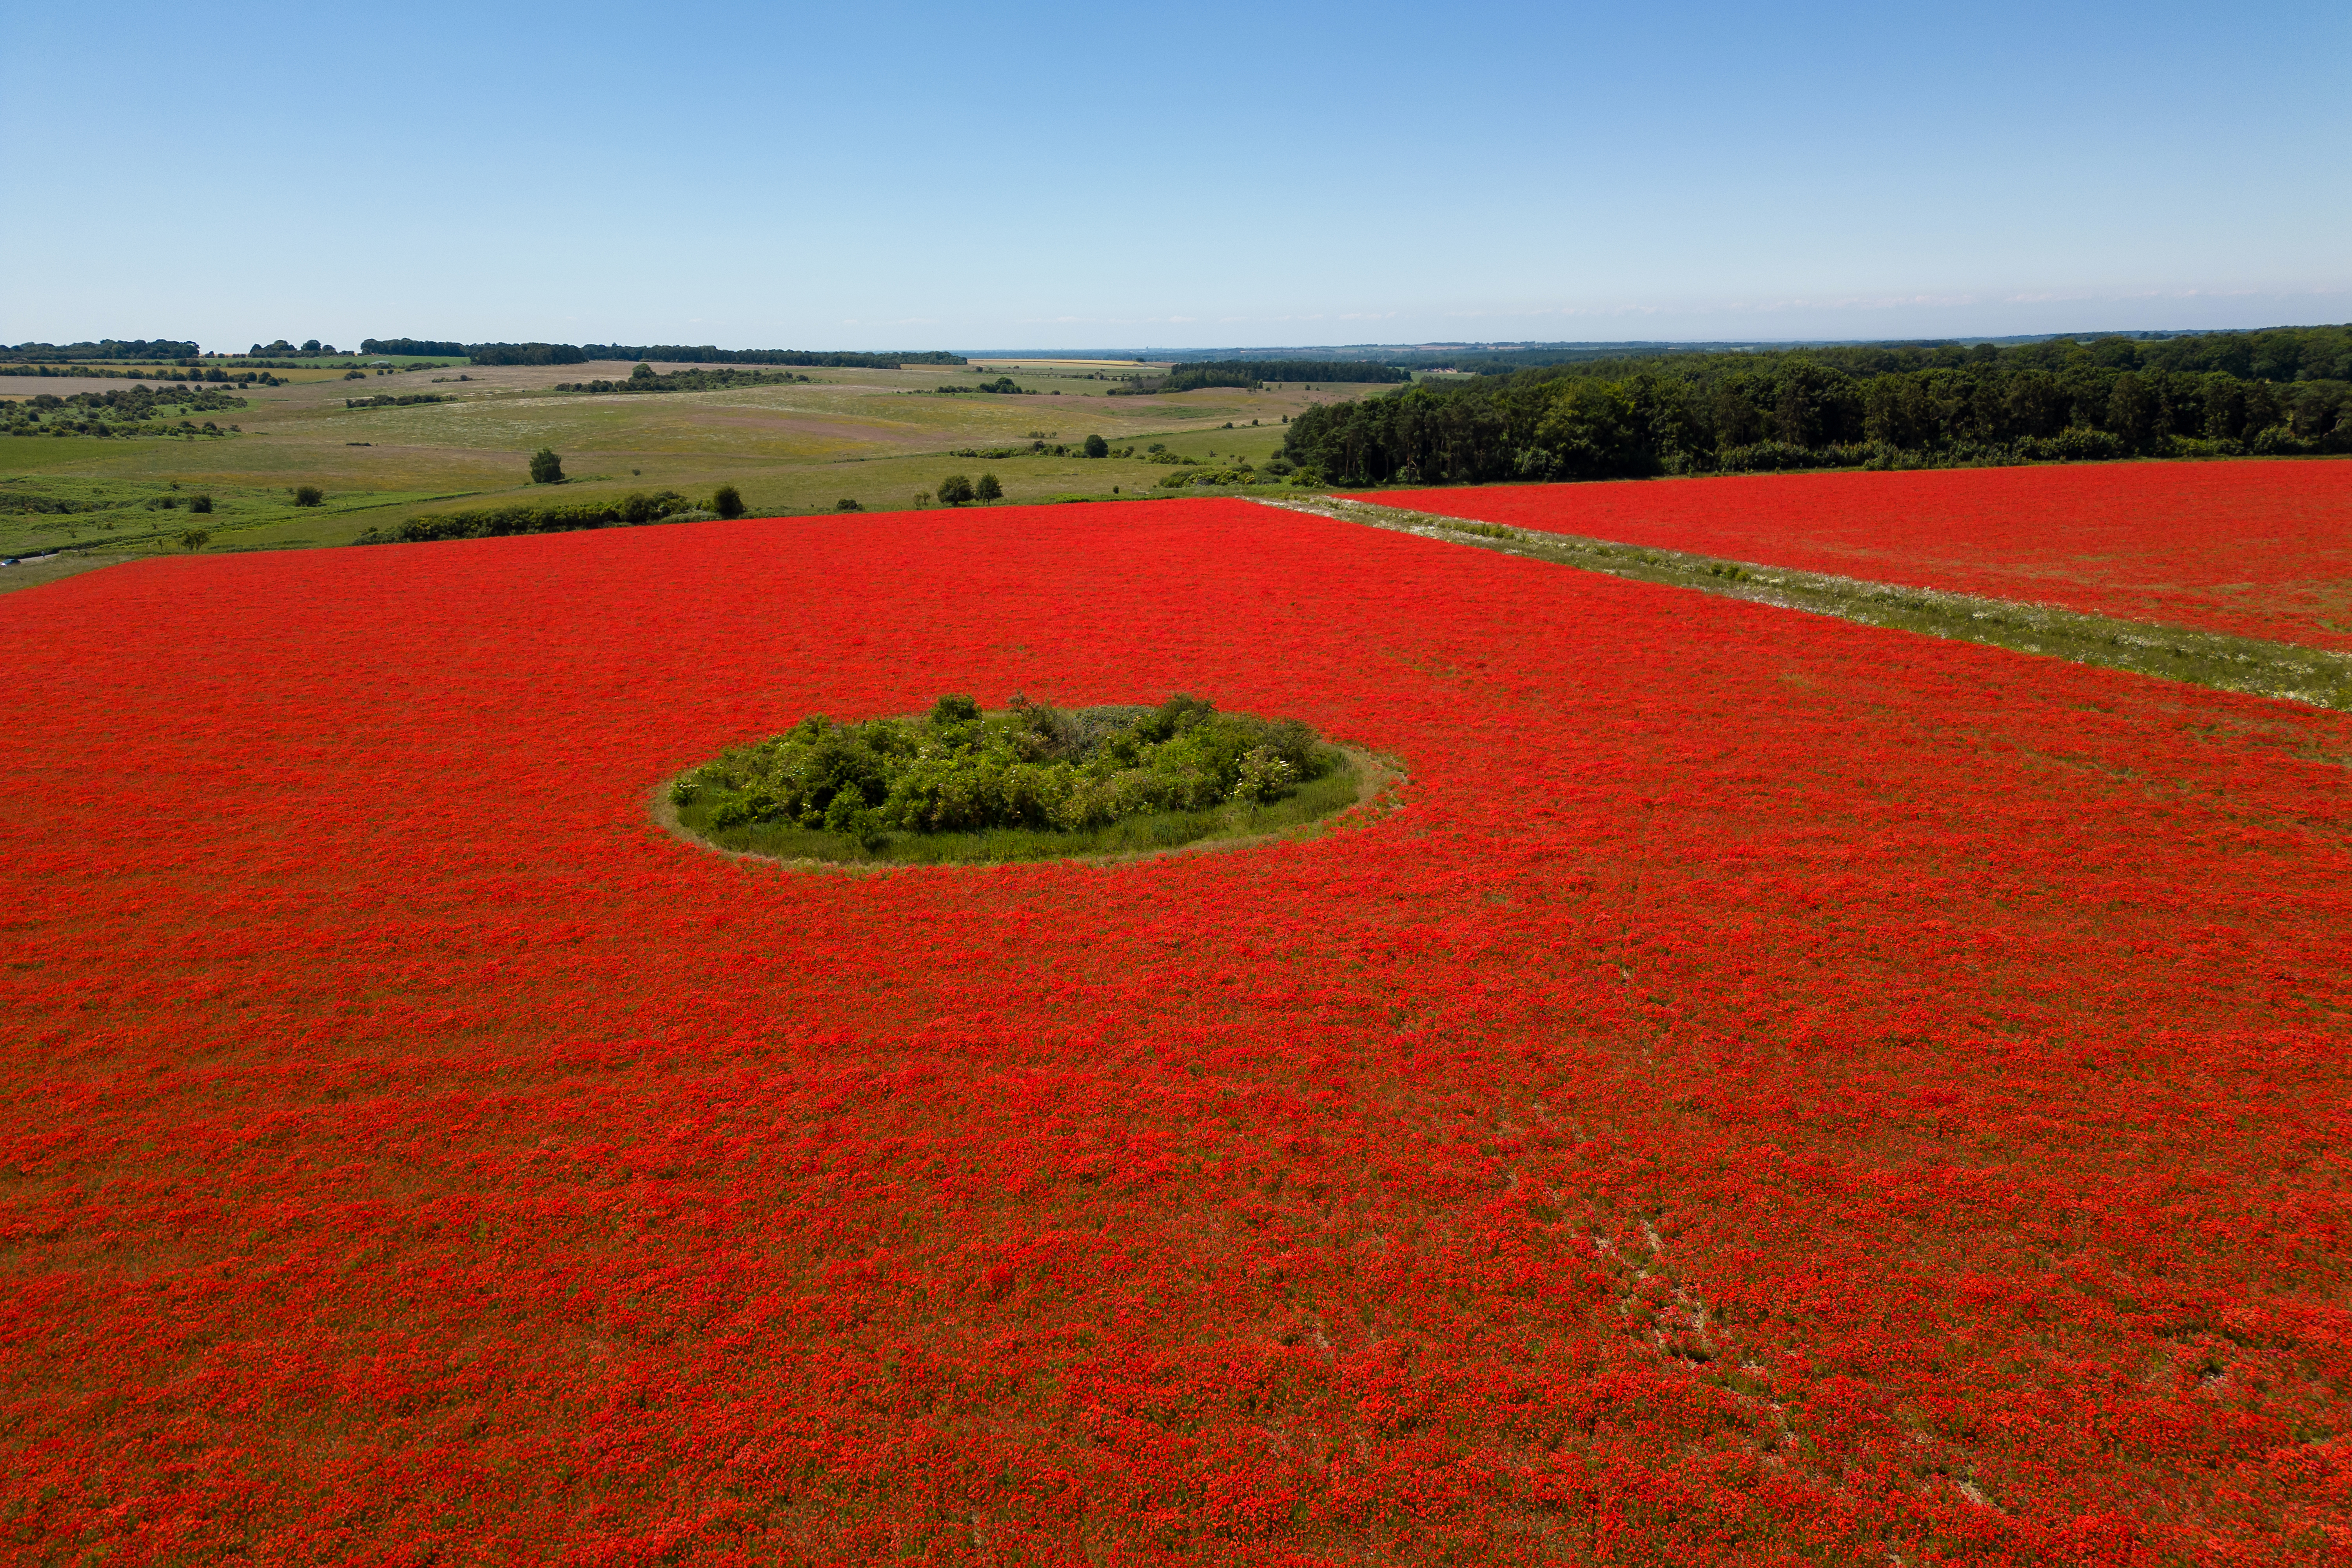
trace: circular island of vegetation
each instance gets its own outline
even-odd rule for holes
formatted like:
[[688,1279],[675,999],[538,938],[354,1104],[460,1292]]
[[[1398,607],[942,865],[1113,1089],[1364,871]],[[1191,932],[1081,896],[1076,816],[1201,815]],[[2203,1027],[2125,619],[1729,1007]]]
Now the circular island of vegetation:
[[1387,772],[1370,758],[1326,742],[1301,722],[1217,711],[1211,703],[1179,695],[1156,707],[1106,706],[1064,710],[1016,698],[1006,710],[983,712],[970,696],[943,696],[928,714],[841,723],[813,714],[786,731],[730,751],[673,779],[658,800],[666,822],[687,836],[726,851],[790,860],[868,865],[985,863],[1135,855],[1286,834],[1370,795]]

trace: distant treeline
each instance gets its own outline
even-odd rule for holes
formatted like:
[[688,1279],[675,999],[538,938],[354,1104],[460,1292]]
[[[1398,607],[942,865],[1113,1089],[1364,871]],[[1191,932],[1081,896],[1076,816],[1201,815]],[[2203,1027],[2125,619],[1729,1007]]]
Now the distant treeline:
[[574,364],[604,360],[868,368],[894,368],[906,364],[963,364],[965,359],[945,352],[866,353],[769,350],[722,350],[714,346],[520,343],[467,343],[404,338],[379,339],[363,339],[361,352],[365,354],[465,357],[481,365]]
[[[1433,345],[1342,345],[1316,350],[1270,349],[1256,351],[1250,358],[1293,364],[1314,356],[1344,366],[1367,363],[1414,371],[1450,370],[1469,374],[1496,374],[1562,364],[1622,363],[1643,360],[1760,352],[1758,344],[1741,342],[1681,342],[1624,341],[1610,342],[1540,342]],[[2164,344],[2185,342],[2215,346],[2231,339],[2264,339],[2306,331],[2311,329],[2273,329],[2249,332],[2207,333],[2149,331],[2111,334],[2100,341],[2132,342],[2149,351],[2149,363],[2172,368],[2231,369],[2231,364],[2179,365],[2166,359]],[[1916,351],[1932,353],[1946,363],[1976,351],[1978,344],[1947,340],[1884,340],[1856,344],[1813,344],[1796,342],[1765,346],[1770,352],[1808,351],[1825,355]],[[2045,347],[2047,340],[2019,340],[1986,345],[1989,353]],[[1179,351],[1172,356],[1183,363],[1212,363],[1231,354]],[[1327,379],[1349,379],[1335,373]],[[1276,375],[1266,379],[1301,379]]]
[[657,374],[645,362],[639,362],[626,379],[557,384],[555,391],[594,395],[704,391],[745,386],[784,384],[809,380],[788,372],[777,373],[728,368]]
[[94,378],[162,382],[208,383],[230,384],[281,384],[265,369],[242,368],[232,373],[215,365],[205,368],[183,368],[167,372],[154,369],[115,369],[87,363],[72,368],[51,369],[49,365],[0,364],[0,376],[31,378]]
[[698,363],[785,365],[839,368],[886,368],[919,364],[964,364],[966,358],[942,351],[888,353],[825,352],[772,350],[723,350],[709,346],[652,345],[633,347],[591,344],[584,351],[590,358]]
[[1276,360],[1237,360],[1186,363],[1169,376],[1170,390],[1184,390],[1193,386],[1255,385],[1260,382],[1272,381],[1311,384],[1329,382],[1369,384],[1399,383],[1410,380],[1409,371],[1372,362]]
[[383,395],[360,398],[346,398],[346,409],[407,406],[420,405],[438,404],[449,400],[445,395],[425,394]]
[[416,340],[408,338],[383,340],[370,338],[362,340],[361,353],[370,355],[393,355],[431,357],[468,357],[467,346],[460,342]]
[[1607,478],[1831,467],[1895,468],[2154,456],[2315,455],[2352,451],[2352,327],[2318,327],[2146,341],[2065,339],[2011,346],[1887,346],[1664,356],[1570,363],[1444,384],[1305,410],[1290,423],[1283,456],[1333,484]]
[[1215,387],[1254,388],[1267,381],[1314,383],[1339,382],[1362,384],[1398,383],[1411,380],[1408,371],[1367,361],[1233,360],[1185,363],[1164,376],[1113,390],[1112,395],[1141,395]]
[[201,351],[197,342],[169,340],[104,341],[60,345],[40,342],[19,343],[0,351],[0,355],[15,361],[46,361],[53,363],[88,361],[146,362],[198,358]]
[[1602,345],[1528,345],[1524,347],[1420,351],[1395,354],[1388,362],[1414,371],[1448,370],[1478,374],[1496,374],[1554,365],[1732,352],[1734,344],[1679,344],[1662,342],[1629,342]]

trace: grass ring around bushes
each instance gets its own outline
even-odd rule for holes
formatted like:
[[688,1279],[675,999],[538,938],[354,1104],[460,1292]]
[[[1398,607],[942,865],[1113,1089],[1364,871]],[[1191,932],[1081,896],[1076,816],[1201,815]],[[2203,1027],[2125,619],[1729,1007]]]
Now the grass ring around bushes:
[[[651,815],[666,831],[706,851],[802,868],[866,872],[938,865],[1113,864],[1320,837],[1339,815],[1391,802],[1403,771],[1394,760],[1327,740],[1294,722],[1223,713],[1180,696],[1159,709],[1120,706],[1063,711],[1028,703],[983,714],[967,699],[945,698],[932,713],[836,724],[821,716],[663,780],[651,795]],[[993,776],[1000,793],[958,794]],[[833,783],[864,769],[862,789]],[[956,812],[985,821],[956,825]]]

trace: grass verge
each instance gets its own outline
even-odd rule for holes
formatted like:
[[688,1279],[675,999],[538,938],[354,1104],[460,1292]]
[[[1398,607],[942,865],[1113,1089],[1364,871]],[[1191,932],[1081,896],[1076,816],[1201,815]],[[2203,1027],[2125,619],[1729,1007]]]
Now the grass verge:
[[1691,588],[1735,598],[2233,691],[2352,712],[2352,657],[2296,645],[2085,614],[2052,607],[1849,578],[1549,532],[1325,496],[1307,499],[1253,497],[1265,504],[1426,537],[1444,539],[1641,581]]
[[1391,763],[1353,748],[1339,747],[1345,762],[1328,775],[1299,784],[1287,797],[1269,803],[1234,803],[1206,810],[1129,817],[1089,831],[1072,832],[1003,829],[967,833],[890,833],[870,847],[844,835],[777,824],[759,824],[710,831],[694,805],[681,809],[671,803],[669,780],[664,781],[653,796],[653,816],[661,826],[689,842],[740,858],[770,860],[798,868],[878,870],[914,866],[1013,864],[1066,861],[1108,864],[1201,850],[1235,848],[1267,841],[1317,837],[1330,826],[1329,819],[1351,807],[1374,803],[1402,775]]

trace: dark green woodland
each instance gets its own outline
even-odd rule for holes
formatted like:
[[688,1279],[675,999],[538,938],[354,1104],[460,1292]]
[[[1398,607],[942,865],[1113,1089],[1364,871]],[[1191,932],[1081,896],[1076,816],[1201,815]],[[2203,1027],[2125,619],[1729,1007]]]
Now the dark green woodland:
[[2352,327],[2313,327],[2158,339],[2063,339],[2010,346],[1885,345],[1599,359],[1415,384],[1393,393],[1308,409],[1292,421],[1282,458],[1330,484],[1579,479],[1835,467],[1906,468],[2171,456],[2310,456],[2352,452]]

